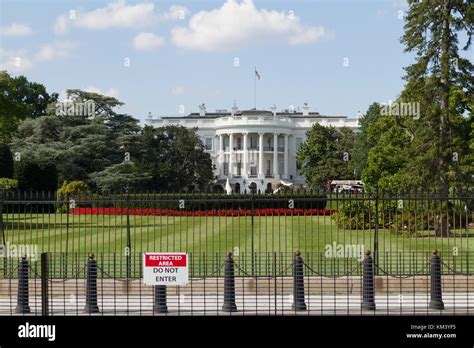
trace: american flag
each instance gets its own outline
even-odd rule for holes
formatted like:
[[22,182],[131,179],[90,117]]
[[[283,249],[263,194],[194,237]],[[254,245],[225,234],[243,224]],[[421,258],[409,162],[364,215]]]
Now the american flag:
[[260,80],[260,76],[256,69],[255,70],[255,74],[257,79]]

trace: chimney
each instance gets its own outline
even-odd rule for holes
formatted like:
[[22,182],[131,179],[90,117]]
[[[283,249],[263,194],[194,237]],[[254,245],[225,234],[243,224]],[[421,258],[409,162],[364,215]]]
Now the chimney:
[[200,116],[205,116],[206,114],[206,108],[204,103],[200,105],[199,108],[200,112]]
[[235,104],[233,107],[232,105],[231,111],[231,115],[234,116],[238,110],[238,108]]
[[276,115],[277,108],[275,104],[273,104],[270,109],[271,109],[271,110],[273,114],[273,116],[277,116]]
[[304,116],[309,116],[309,108],[308,103],[304,103],[302,114]]

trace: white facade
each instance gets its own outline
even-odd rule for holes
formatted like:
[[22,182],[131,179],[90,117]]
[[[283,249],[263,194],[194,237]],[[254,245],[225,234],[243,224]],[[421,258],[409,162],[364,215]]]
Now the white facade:
[[240,111],[234,106],[231,112],[222,110],[211,113],[206,112],[205,106],[201,104],[199,113],[192,113],[188,115],[153,118],[149,116],[145,123],[157,127],[172,125],[179,125],[190,128],[198,127],[197,132],[210,155],[216,168],[215,173],[217,183],[224,186],[228,177],[234,192],[250,192],[249,186],[254,182],[259,192],[270,192],[282,183],[286,184],[303,185],[305,180],[297,168],[296,157],[297,150],[300,144],[305,141],[305,134],[316,122],[324,126],[348,127],[356,131],[358,127],[358,119],[349,119],[344,116],[323,116],[316,112],[309,112],[309,107],[305,105],[302,112],[276,112],[276,106],[271,107],[271,111],[261,110],[254,110]]

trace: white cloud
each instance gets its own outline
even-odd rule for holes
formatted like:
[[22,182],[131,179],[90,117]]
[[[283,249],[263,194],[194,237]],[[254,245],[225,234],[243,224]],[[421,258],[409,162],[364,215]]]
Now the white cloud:
[[186,18],[189,14],[190,12],[186,7],[178,5],[171,5],[169,9],[160,15],[159,16],[161,20],[167,21],[182,20]]
[[240,3],[233,0],[227,0],[221,7],[210,11],[200,11],[192,16],[187,27],[174,27],[171,32],[172,40],[176,46],[183,48],[210,51],[221,49],[229,49],[267,41],[284,41],[292,45],[303,44],[314,42],[326,35],[324,27],[304,26],[296,15],[291,16],[284,12],[279,12],[275,10],[257,9],[252,0],[244,0]]
[[25,49],[10,50],[8,49],[0,48],[0,69],[5,69],[11,71],[23,71],[31,69],[38,63],[55,60],[67,57],[70,55],[72,49],[77,46],[76,44],[68,41],[60,41],[47,44],[40,47],[36,53],[32,55]]
[[13,23],[11,25],[4,27],[0,28],[0,34],[7,36],[23,36],[33,34],[31,29],[28,25]]
[[17,71],[23,71],[31,69],[33,65],[33,63],[29,57],[27,51],[23,49],[14,50],[6,49],[0,47],[0,70]]
[[182,6],[173,5],[166,11],[162,13],[156,13],[154,3],[147,2],[132,4],[127,4],[126,0],[118,0],[108,4],[107,6],[89,11],[81,12],[73,10],[73,16],[69,15],[62,15],[58,17],[53,28],[57,34],[62,34],[66,32],[70,26],[95,30],[100,30],[114,28],[141,28],[161,21],[176,20],[181,18],[189,13],[188,9]]
[[92,85],[85,88],[84,91],[95,93],[111,97],[115,97],[116,98],[119,96],[119,92],[117,88],[112,87],[105,91],[104,92],[99,88],[95,86]]
[[55,59],[68,57],[70,55],[70,51],[78,45],[68,41],[62,41],[60,42],[55,42],[42,46],[35,56],[34,55],[34,60],[38,62],[55,60]]
[[171,89],[171,94],[175,96],[182,95],[185,93],[185,88],[182,86],[176,86]]
[[148,32],[143,32],[141,33],[140,33],[136,36],[135,37],[133,41],[133,45],[136,49],[141,50],[152,50],[157,49],[163,46],[165,41],[164,41],[163,37],[155,35],[155,34]]

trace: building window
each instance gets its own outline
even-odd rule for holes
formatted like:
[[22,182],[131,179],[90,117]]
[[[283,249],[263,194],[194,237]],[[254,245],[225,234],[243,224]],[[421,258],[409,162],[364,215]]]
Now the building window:
[[249,137],[250,141],[250,149],[256,149],[257,147],[256,142],[256,138],[252,136]]
[[223,168],[223,174],[227,176],[229,173],[229,163],[227,162],[225,162]]
[[205,138],[205,149],[208,150],[212,150],[213,144],[213,138]]
[[242,174],[242,164],[243,163],[239,162],[235,164],[237,164],[237,176],[241,176]]
[[224,137],[224,142],[223,140],[224,145],[224,149],[225,151],[229,151],[229,137]]
[[283,152],[284,150],[284,137],[278,137],[278,150],[279,152]]

